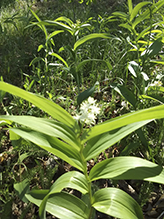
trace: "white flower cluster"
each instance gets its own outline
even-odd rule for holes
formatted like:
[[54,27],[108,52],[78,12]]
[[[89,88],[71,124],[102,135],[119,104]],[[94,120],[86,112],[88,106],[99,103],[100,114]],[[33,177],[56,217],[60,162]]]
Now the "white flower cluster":
[[162,86],[162,82],[160,81],[154,81],[154,83],[151,83],[150,86]]
[[81,104],[80,109],[80,113],[73,117],[77,120],[79,120],[89,125],[90,124],[95,124],[96,115],[100,113],[100,109],[96,103],[96,100],[93,99],[95,98],[89,97],[88,100],[85,101]]

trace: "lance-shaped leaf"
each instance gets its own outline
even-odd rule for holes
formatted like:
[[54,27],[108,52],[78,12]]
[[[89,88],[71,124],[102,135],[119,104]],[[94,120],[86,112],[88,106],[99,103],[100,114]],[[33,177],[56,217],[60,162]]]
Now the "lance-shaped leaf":
[[88,186],[87,181],[85,177],[82,173],[75,171],[71,171],[64,174],[56,180],[54,184],[51,187],[50,191],[46,197],[43,200],[40,206],[39,210],[39,214],[41,218],[46,218],[45,216],[46,204],[48,199],[50,195],[61,192],[64,188],[70,188],[75,189],[79,191],[83,194],[86,194],[88,191]]
[[30,9],[31,12],[38,21],[39,22],[35,22],[34,25],[36,25],[41,28],[44,33],[46,38],[47,38],[48,34],[46,29],[44,25],[44,24],[41,23],[41,20],[34,11]]
[[152,57],[156,55],[158,55],[161,50],[163,45],[161,36],[160,38],[159,38],[156,40],[151,44],[150,45],[150,46],[141,53],[141,57],[144,56],[148,57]]
[[70,27],[74,24],[69,18],[62,16],[60,18],[59,16],[56,20],[55,18],[55,21],[62,21],[67,23]]
[[164,1],[162,0],[161,1],[159,0],[157,3],[153,4],[139,16],[136,18],[132,25],[133,29],[135,28],[137,24],[138,24],[144,20],[150,18],[150,14],[151,15],[157,12],[164,3]]
[[135,18],[138,13],[140,9],[146,5],[151,4],[151,2],[145,1],[143,2],[141,2],[135,6],[133,10],[131,11],[130,16],[130,21],[131,21]]
[[163,167],[149,161],[136,157],[121,156],[119,157],[112,158],[102,161],[102,162],[95,165],[91,170],[89,176],[91,181],[93,181],[99,179],[107,179],[105,178],[120,180],[125,179],[123,180],[133,179],[150,181],[158,183],[164,183],[164,172]]
[[[50,196],[48,199],[46,206],[46,211],[58,218],[63,219],[67,218],[68,219],[88,219],[89,215],[89,209],[87,205],[82,201],[78,198],[72,195],[65,192],[60,192],[62,193],[57,193]],[[40,206],[41,202],[47,193],[47,191],[45,190],[35,190],[33,191],[32,191],[28,194],[26,194],[27,199],[38,206]],[[41,191],[41,195],[40,193]]]
[[30,189],[30,184],[28,179],[26,179],[21,182],[19,182],[14,184],[14,188],[16,192],[16,193],[20,199],[24,202],[28,203],[28,201],[26,197],[25,198],[25,193],[27,193]]
[[64,63],[64,64],[68,69],[68,64],[67,63],[61,56],[56,53],[52,52],[54,53],[51,52],[48,54],[57,58]]
[[10,130],[25,139],[32,142],[40,147],[53,154],[70,164],[80,170],[83,170],[83,165],[82,165],[79,153],[79,151],[62,141],[58,139],[44,134],[30,129],[20,128],[11,128]]
[[0,90],[6,91],[7,92],[13,95],[15,95],[28,101],[32,103],[39,108],[46,112],[50,115],[55,119],[62,122],[67,125],[71,126],[75,124],[75,121],[71,115],[61,107],[50,100],[47,99],[43,97],[26,91],[13,85],[0,81]]
[[95,89],[95,87],[100,83],[97,82],[94,84],[95,85],[90,88],[84,91],[78,95],[77,100],[78,105],[79,105],[90,96],[91,96]]
[[70,32],[72,36],[74,33],[73,28],[72,28],[68,25],[64,24],[63,22],[59,22],[55,20],[56,21],[47,20],[43,21],[42,21],[37,24],[46,25],[56,26],[69,32],[69,34]]
[[131,15],[133,9],[132,0],[128,0],[128,1],[129,14]]
[[134,94],[125,86],[121,84],[111,84],[111,87],[123,97],[124,97],[126,101],[128,101],[134,108],[135,106],[137,102],[137,101]]
[[88,141],[87,144],[84,149],[83,153],[86,160],[89,160],[93,158],[120,140],[129,134],[150,122],[152,120],[146,120],[148,121],[144,121],[127,125],[127,126],[113,130],[104,134],[103,134],[96,136]]
[[109,34],[103,33],[92,33],[94,34],[90,34],[88,35],[83,37],[77,41],[74,45],[74,50],[75,50],[81,45],[86,42],[90,40],[101,38],[108,39],[110,38]]
[[34,130],[45,134],[50,136],[59,138],[70,144],[78,150],[80,150],[79,148],[77,138],[76,140],[75,130],[72,129],[66,125],[62,123],[49,119],[41,118],[30,116],[6,116],[0,115],[0,119],[2,119],[8,121],[10,121],[9,120],[27,127]]
[[52,37],[53,37],[60,33],[65,32],[62,30],[56,30],[58,31],[54,31],[50,34],[48,36],[46,40],[47,43]]
[[152,95],[147,96],[149,95],[140,95],[139,98],[144,99],[148,99],[161,103],[159,104],[164,104],[164,98],[162,103],[161,98],[159,95],[159,99],[157,95],[156,96]]
[[25,194],[25,197],[31,202],[38,206],[40,206],[41,203],[45,196],[48,194],[49,190],[38,190],[34,189],[29,192]]
[[[137,122],[146,120],[159,119],[164,118],[164,105],[160,105],[162,106],[157,106],[142,110],[137,111],[120,116],[105,122],[97,125],[91,128],[88,132],[88,136],[85,137],[85,141],[86,141],[96,136],[112,130],[122,127],[129,124]],[[84,137],[83,135],[82,138]]]
[[119,189],[115,188],[105,188],[100,190],[99,190],[94,194],[93,199],[94,201],[92,205],[96,210],[114,217],[124,219],[143,219],[143,215],[139,205],[138,204],[133,198],[123,191]]

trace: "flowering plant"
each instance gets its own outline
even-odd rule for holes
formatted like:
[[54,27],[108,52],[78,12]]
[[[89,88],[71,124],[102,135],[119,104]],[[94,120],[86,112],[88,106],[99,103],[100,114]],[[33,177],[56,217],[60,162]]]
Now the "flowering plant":
[[100,113],[100,109],[96,103],[96,99],[95,101],[92,97],[89,97],[88,100],[87,100],[81,104],[80,108],[80,112],[75,117],[74,115],[74,119],[79,120],[77,121],[81,121],[89,125],[91,124],[95,124],[96,120],[95,120],[97,115]]
[[[129,179],[136,179],[145,180],[162,184],[164,181],[164,171],[163,167],[146,160],[136,157],[130,157],[128,156],[109,158],[95,164],[93,168],[89,171],[87,167],[87,162],[91,159],[97,156],[103,151],[127,135],[150,122],[154,119],[159,119],[164,117],[164,105],[154,107],[126,114],[115,118],[92,127],[83,129],[79,123],[68,113],[61,107],[51,101],[4,82],[0,82],[0,88],[1,90],[23,98],[48,113],[54,119],[41,118],[30,116],[7,116],[1,115],[0,119],[3,123],[10,124],[10,136],[11,140],[17,140],[21,137],[35,144],[60,158],[71,165],[76,168],[76,170],[65,173],[56,180],[49,190],[44,190],[34,189],[29,192],[29,185],[27,181],[22,184],[19,191],[23,200],[27,200],[39,206],[39,214],[41,219],[46,219],[46,210],[57,218],[66,219],[90,219],[94,218],[97,211],[119,218],[128,219],[143,219],[143,215],[140,207],[134,199],[123,191],[117,188],[110,187],[97,190],[93,190],[93,184],[95,180],[104,179],[124,180]],[[90,122],[94,124],[96,115],[100,110],[93,99],[89,98],[86,102],[82,102],[78,119],[86,123]],[[81,199],[67,192],[68,190],[62,191],[66,188],[70,188],[79,191],[82,195]],[[11,122],[21,124],[13,128]],[[92,119],[87,117],[92,113]]]

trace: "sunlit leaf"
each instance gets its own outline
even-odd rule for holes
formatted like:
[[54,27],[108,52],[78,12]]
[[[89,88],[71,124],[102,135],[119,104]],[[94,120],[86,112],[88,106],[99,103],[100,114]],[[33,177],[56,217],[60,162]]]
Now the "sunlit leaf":
[[[48,200],[46,204],[46,211],[53,215],[53,216],[57,217],[61,219],[66,219],[64,218],[71,219],[88,219],[89,215],[89,209],[87,205],[82,201],[78,198],[72,195],[65,192],[60,192],[62,193],[58,193],[54,194],[48,198]],[[34,190],[27,194],[26,195],[27,199],[38,206],[40,206],[41,202],[48,192],[45,190]]]
[[41,23],[42,21],[41,20],[33,10],[32,11],[30,7],[29,9],[34,16],[38,21],[38,23],[34,23],[34,25],[36,25],[40,27],[44,33],[46,38],[47,38],[48,34],[45,26],[43,26],[45,25]]
[[115,188],[105,188],[100,190],[99,190],[94,194],[93,199],[93,205],[92,205],[96,210],[114,217],[124,219],[143,219],[143,215],[139,205],[138,204],[133,198],[123,191],[119,189]]
[[139,64],[134,61],[130,61],[128,64],[128,68],[131,74],[135,77],[137,77],[139,70],[140,72],[140,68]]
[[87,144],[84,149],[84,156],[86,160],[89,160],[100,154],[100,153],[114,144],[129,134],[141,127],[151,121],[149,120],[147,121],[146,121],[130,124],[124,127],[113,130],[104,134],[103,134],[96,136],[88,141]]
[[45,150],[55,155],[68,163],[73,166],[80,170],[83,170],[83,166],[81,162],[81,157],[80,159],[79,151],[74,148],[70,145],[69,145],[62,141],[58,139],[44,134],[30,129],[20,128],[12,128],[9,130],[11,130],[18,135],[27,140],[32,142],[40,147]]
[[57,58],[64,63],[65,66],[68,67],[68,65],[66,61],[59,55],[58,54],[53,52],[54,53],[51,52],[48,54]]
[[72,172],[68,172],[59,177],[51,187],[50,191],[47,195],[43,200],[40,206],[39,213],[41,217],[41,218],[45,218],[45,209],[47,201],[50,195],[54,194],[55,193],[61,192],[64,188],[71,188],[79,191],[83,194],[86,194],[88,191],[88,186],[87,181],[85,177],[82,173],[75,171],[70,171]]
[[139,97],[139,98],[144,99],[148,99],[161,103],[159,104],[164,104],[164,102],[162,102],[158,99],[158,95],[155,99],[153,96],[149,95],[150,96],[146,95],[142,95],[140,96]]
[[60,18],[59,16],[56,20],[55,18],[55,21],[61,21],[65,22],[71,27],[73,24],[73,22],[71,21],[72,20],[66,17],[62,16]]
[[69,34],[70,32],[72,36],[74,33],[73,29],[68,25],[67,25],[62,22],[47,20],[39,22],[39,24],[44,25],[56,26],[60,28],[69,32]]
[[143,2],[141,2],[137,4],[131,12],[130,15],[130,21],[131,21],[135,18],[138,13],[140,9],[146,5],[151,4],[151,2],[145,1]]
[[162,48],[163,44],[161,40],[163,39],[161,37],[156,40],[151,44],[150,45],[150,46],[141,53],[141,56],[152,57],[156,55],[158,55]]
[[163,0],[162,1],[158,1],[158,2],[153,4],[139,16],[135,19],[132,25],[133,30],[136,26],[137,25],[144,20],[150,18],[151,15],[158,11],[161,6],[162,8],[163,3],[164,4]]
[[63,122],[63,123],[68,125],[71,126],[75,124],[75,121],[71,115],[61,107],[53,102],[53,101],[47,99],[43,97],[26,91],[13,85],[3,82],[0,81],[0,90],[2,90],[8,92],[13,95],[15,95],[28,101],[32,103],[39,108],[43,110],[53,117],[53,118],[58,120],[59,121]]
[[90,40],[101,38],[108,39],[110,38],[110,35],[105,33],[92,33],[94,34],[90,34],[79,39],[74,45],[74,50],[75,50],[81,45],[86,42]]
[[18,196],[22,201],[27,203],[28,201],[26,197],[25,198],[25,194],[30,190],[30,184],[28,179],[24,179],[22,182],[14,183],[14,188],[16,192],[16,193]]
[[131,15],[133,8],[132,4],[132,0],[128,0],[128,4],[129,14]]
[[149,161],[136,157],[134,157],[122,156],[118,157],[107,159],[95,165],[91,170],[89,176],[91,181],[102,179],[127,180],[132,179],[141,180],[145,180],[158,183],[164,183],[164,171],[163,167]]
[[89,133],[88,137],[87,135],[86,137],[86,141],[96,136],[112,130],[122,127],[129,124],[137,122],[146,120],[159,119],[164,118],[164,105],[160,105],[162,106],[157,106],[146,109],[136,111],[131,113],[125,114],[121,116],[116,117],[110,120],[103,123],[97,125],[93,127],[88,131]]
[[59,138],[70,144],[78,150],[79,148],[74,129],[72,129],[64,124],[60,122],[57,122],[51,119],[40,118],[31,116],[6,116],[0,115],[0,119],[2,119],[8,121],[10,120],[11,121],[15,122],[34,130],[45,134],[50,136]]

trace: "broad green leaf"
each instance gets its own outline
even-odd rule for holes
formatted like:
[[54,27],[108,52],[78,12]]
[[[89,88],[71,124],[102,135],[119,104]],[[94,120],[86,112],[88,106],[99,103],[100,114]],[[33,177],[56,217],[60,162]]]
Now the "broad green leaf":
[[129,15],[131,15],[133,8],[132,4],[132,0],[128,0],[128,3]]
[[137,122],[146,120],[159,119],[164,118],[164,105],[160,105],[162,106],[157,106],[146,109],[140,110],[130,113],[125,114],[121,116],[116,117],[110,120],[97,125],[91,128],[88,132],[89,135],[85,138],[86,141],[96,136],[112,130],[122,127],[129,124]]
[[[60,192],[62,193],[58,193],[54,194],[48,198],[48,200],[46,204],[46,211],[58,218],[63,219],[67,218],[68,219],[88,219],[89,215],[89,209],[87,205],[82,201],[78,198],[72,195],[65,192]],[[32,191],[28,194],[26,194],[27,199],[38,206],[40,206],[41,202],[47,193],[47,191],[45,190],[33,190],[35,191]],[[41,194],[38,193],[41,192]]]
[[88,191],[88,186],[87,181],[85,177],[82,173],[75,171],[71,171],[69,172],[68,172],[59,177],[51,187],[50,192],[48,194],[43,200],[40,206],[39,213],[41,217],[41,218],[45,218],[45,211],[46,203],[50,195],[61,192],[64,188],[71,188],[79,191],[83,194],[86,194]]
[[130,15],[130,21],[131,21],[135,18],[138,13],[140,9],[146,5],[151,4],[151,2],[145,1],[143,2],[141,2],[137,4],[131,12]]
[[75,130],[62,123],[54,121],[55,120],[49,119],[41,118],[30,116],[6,116],[0,115],[0,119],[6,120],[7,121],[9,120],[27,127],[34,130],[50,136],[59,138],[71,145],[78,150],[80,150],[78,144],[79,144],[76,137],[75,132]]
[[136,106],[137,101],[134,94],[125,86],[121,84],[111,84],[110,86],[116,91],[128,102],[134,107]]
[[99,190],[94,194],[93,199],[94,200],[92,205],[96,210],[114,217],[124,219],[142,219],[144,218],[141,210],[139,205],[138,204],[133,198],[123,191],[117,188],[105,188],[100,190]]
[[53,52],[54,53],[51,52],[48,54],[57,58],[64,63],[65,66],[68,67],[68,65],[66,61],[59,55],[58,54]]
[[53,117],[53,118],[58,120],[69,126],[71,126],[75,124],[75,121],[71,115],[61,107],[50,100],[47,99],[43,97],[26,91],[13,85],[3,82],[0,81],[0,90],[6,91],[7,92],[13,95],[15,95],[28,101],[32,103],[39,108],[43,110]]
[[115,130],[113,130],[104,134],[99,135],[94,137],[87,142],[87,144],[84,149],[83,153],[86,160],[89,160],[100,154],[100,153],[108,148],[126,136],[136,130],[150,122],[152,120],[147,120],[149,121],[144,121],[127,125],[127,126],[119,128]]
[[76,50],[79,46],[88,41],[91,40],[99,38],[109,39],[110,38],[109,34],[103,33],[92,33],[94,34],[90,34],[88,35],[83,37],[77,41],[74,45],[74,50]]
[[141,53],[141,56],[152,57],[156,55],[158,55],[162,48],[163,44],[161,40],[163,39],[161,37],[156,40],[151,44],[150,45],[150,46]]
[[10,130],[25,139],[32,142],[40,147],[45,150],[55,155],[68,163],[73,166],[80,170],[83,170],[83,166],[81,162],[81,157],[80,159],[79,151],[67,144],[61,140],[58,139],[30,129],[20,128],[11,128]]
[[90,96],[91,96],[95,89],[96,88],[94,87],[100,83],[97,82],[94,84],[95,85],[90,88],[84,91],[78,95],[77,100],[78,105],[79,105]]
[[31,202],[38,206],[40,206],[41,203],[45,196],[48,194],[49,190],[40,190],[34,189],[25,194],[25,197]]
[[14,183],[14,188],[16,192],[16,193],[18,196],[22,201],[27,203],[28,201],[26,197],[25,196],[26,193],[29,192],[30,188],[30,184],[28,180],[29,179],[27,179],[23,180],[24,181],[18,183]]
[[124,180],[134,179],[139,180],[144,180],[163,184],[164,182],[164,171],[163,167],[149,161],[136,157],[134,157],[122,156],[118,157],[107,159],[95,165],[91,170],[89,176],[90,180],[92,181],[100,179],[105,179]]
[[60,192],[65,188],[71,188],[79,191],[83,194],[86,194],[88,191],[88,186],[87,181],[84,175],[81,173],[77,171],[71,171],[64,174],[58,178],[55,182],[51,187],[50,189],[50,193],[49,194]]

